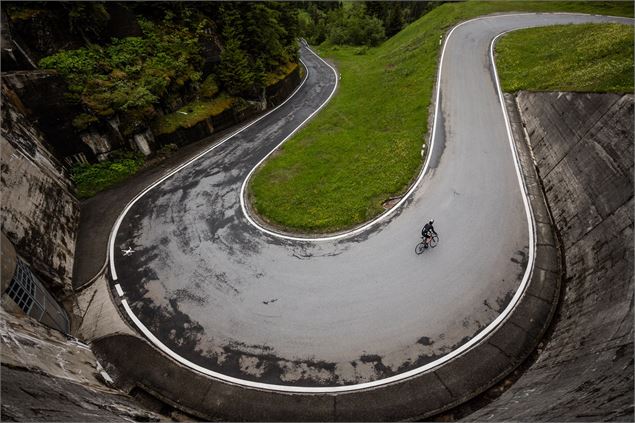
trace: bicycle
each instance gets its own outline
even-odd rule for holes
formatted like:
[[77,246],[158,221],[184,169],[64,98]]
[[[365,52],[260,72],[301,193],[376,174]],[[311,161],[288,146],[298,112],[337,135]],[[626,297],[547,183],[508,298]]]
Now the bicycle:
[[429,241],[422,237],[424,239],[420,243],[416,245],[415,250],[416,254],[418,255],[422,254],[425,249],[429,246],[431,248],[435,248],[438,244],[439,238],[437,234],[435,234],[429,237]]

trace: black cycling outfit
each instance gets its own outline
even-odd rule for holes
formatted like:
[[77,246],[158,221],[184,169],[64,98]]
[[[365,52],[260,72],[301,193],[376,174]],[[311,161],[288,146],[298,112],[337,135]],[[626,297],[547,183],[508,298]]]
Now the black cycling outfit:
[[431,233],[436,235],[436,233],[432,224],[428,223],[423,227],[421,234],[422,232],[422,236],[427,239],[430,234]]

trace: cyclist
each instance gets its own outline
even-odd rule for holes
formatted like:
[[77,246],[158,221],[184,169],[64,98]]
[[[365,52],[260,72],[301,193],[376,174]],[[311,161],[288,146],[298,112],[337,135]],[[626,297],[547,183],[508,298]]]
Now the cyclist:
[[436,231],[435,231],[433,226],[434,220],[430,219],[428,223],[426,223],[422,229],[421,233],[424,240],[425,248],[428,248],[429,241],[432,235],[437,235]]

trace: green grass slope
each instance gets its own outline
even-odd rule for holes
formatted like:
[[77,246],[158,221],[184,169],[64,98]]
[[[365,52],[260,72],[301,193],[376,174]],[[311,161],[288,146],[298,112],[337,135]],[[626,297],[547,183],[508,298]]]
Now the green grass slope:
[[633,27],[628,25],[602,24],[600,25],[571,25],[519,30],[504,36],[496,45],[496,61],[502,86],[505,91],[514,92],[519,90],[542,91],[624,92],[633,92],[634,54],[634,40]]
[[632,3],[566,2],[469,2],[443,4],[376,48],[333,47],[323,46],[319,49],[320,54],[334,61],[342,75],[339,92],[316,118],[291,139],[256,172],[250,182],[249,195],[252,206],[263,219],[273,225],[287,230],[309,233],[323,233],[341,230],[360,224],[380,214],[384,210],[382,203],[389,198],[404,193],[416,177],[423,162],[420,153],[427,131],[428,114],[438,63],[439,39],[449,28],[462,21],[484,14],[511,11],[570,11],[632,16]]

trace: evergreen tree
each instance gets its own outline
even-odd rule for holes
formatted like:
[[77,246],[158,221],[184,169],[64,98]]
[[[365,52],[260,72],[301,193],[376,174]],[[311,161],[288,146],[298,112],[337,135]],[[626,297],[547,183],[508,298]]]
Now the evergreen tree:
[[252,70],[246,53],[241,49],[240,44],[234,31],[227,26],[223,33],[225,40],[225,45],[220,57],[221,61],[218,68],[218,72],[219,78],[228,92],[233,95],[237,95],[251,88],[254,82],[254,74]]

